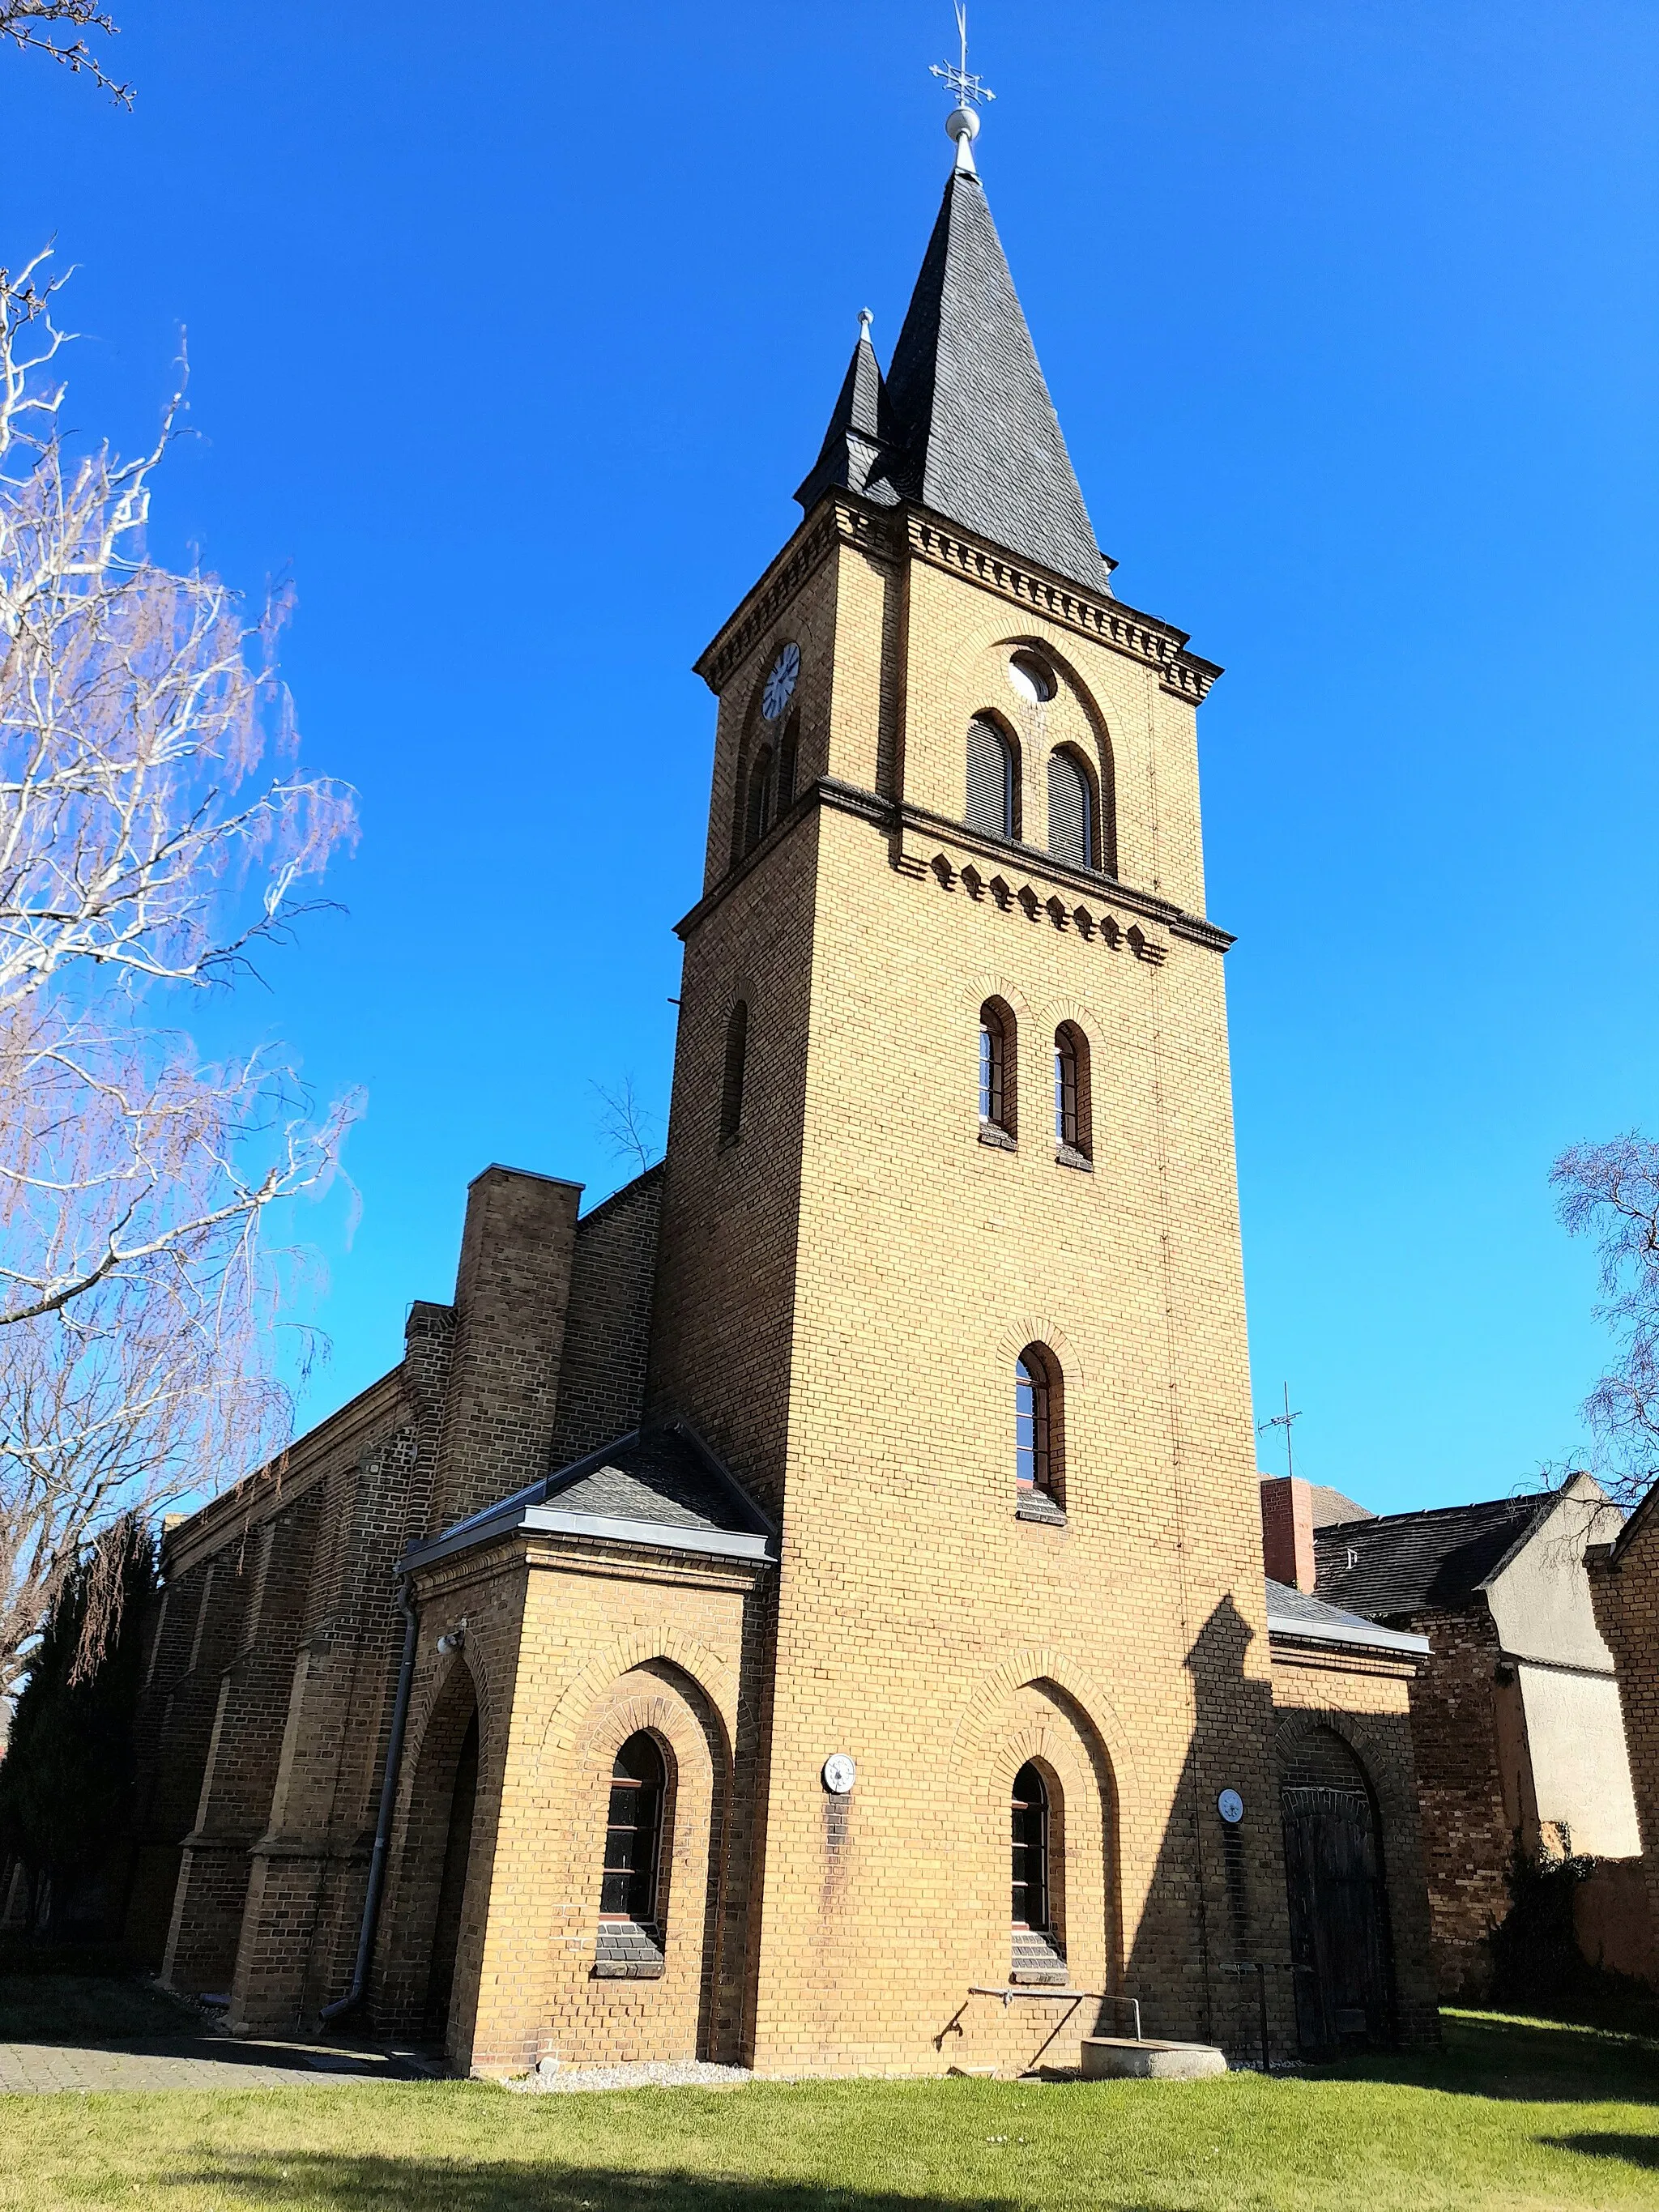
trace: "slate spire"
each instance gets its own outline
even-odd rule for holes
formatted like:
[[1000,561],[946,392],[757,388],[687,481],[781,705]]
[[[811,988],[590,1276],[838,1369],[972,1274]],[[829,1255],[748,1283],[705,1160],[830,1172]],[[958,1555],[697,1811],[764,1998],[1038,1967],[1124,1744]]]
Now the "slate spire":
[[[884,390],[882,374],[869,334],[872,318],[866,308],[860,315],[860,331],[817,462],[794,496],[807,511],[826,489],[834,486],[865,492],[885,449],[883,431]],[[896,495],[884,488],[872,495],[890,504]]]
[[[819,463],[796,496],[807,507],[832,483],[846,484],[883,503],[912,500],[1011,552],[1103,592],[1109,571],[1096,539],[980,179],[969,161],[954,167],[884,386],[866,337],[854,356]],[[868,458],[865,482],[831,472],[856,440]],[[873,386],[877,412],[862,417],[874,430],[855,428],[852,410],[866,402]]]

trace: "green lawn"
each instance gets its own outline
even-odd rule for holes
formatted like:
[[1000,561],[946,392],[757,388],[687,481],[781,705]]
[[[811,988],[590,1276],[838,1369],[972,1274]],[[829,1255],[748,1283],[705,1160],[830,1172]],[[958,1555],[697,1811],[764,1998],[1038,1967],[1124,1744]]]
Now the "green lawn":
[[327,2087],[242,2094],[48,2097],[0,2100],[0,2208],[117,2205],[179,2212],[253,2212],[304,2206],[356,2212],[935,2212],[935,2208],[1087,2208],[1087,2212],[1175,2212],[1175,2208],[1343,2208],[1343,2212],[1431,2212],[1434,2207],[1659,2206],[1659,2045],[1583,2029],[1449,2014],[1443,2053],[1268,2081],[1246,2074],[1200,2084],[1018,2085],[971,2081],[758,2086],[732,2092],[524,2097],[469,2083]]

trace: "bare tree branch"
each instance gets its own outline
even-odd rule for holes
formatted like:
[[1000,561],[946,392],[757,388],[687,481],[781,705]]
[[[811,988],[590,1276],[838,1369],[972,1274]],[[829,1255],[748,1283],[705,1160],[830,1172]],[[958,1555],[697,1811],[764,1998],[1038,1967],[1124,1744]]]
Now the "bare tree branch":
[[613,1091],[595,1082],[592,1085],[604,1108],[599,1121],[599,1131],[615,1156],[637,1164],[639,1173],[650,1169],[658,1155],[653,1131],[654,1117],[640,1102],[632,1074],[625,1075],[619,1088]]
[[0,38],[9,40],[21,49],[40,52],[75,74],[86,72],[121,106],[132,106],[133,88],[108,76],[83,37],[67,40],[54,34],[49,26],[65,25],[74,31],[94,30],[108,37],[118,36],[118,25],[92,0],[0,0]]
[[1598,1245],[1601,1297],[1595,1312],[1613,1333],[1617,1357],[1584,1402],[1583,1413],[1601,1450],[1597,1472],[1612,1494],[1628,1505],[1644,1495],[1659,1473],[1659,1146],[1634,1128],[1604,1142],[1571,1146],[1553,1163],[1550,1179],[1558,1194],[1558,1214],[1570,1235],[1593,1235]]
[[57,1591],[115,1516],[218,1488],[281,1447],[290,1416],[273,1358],[283,1291],[300,1262],[270,1237],[276,1209],[328,1183],[355,1101],[318,1115],[294,1068],[273,1051],[205,1064],[185,1035],[154,1019],[158,1001],[234,980],[258,946],[286,938],[331,853],[356,836],[352,794],[294,767],[296,732],[274,653],[287,602],[276,597],[252,621],[234,592],[201,568],[163,569],[144,548],[150,491],[183,406],[175,394],[152,449],[125,463],[104,448],[76,459],[61,441],[55,293],[42,255],[13,278],[0,270],[0,1695]]

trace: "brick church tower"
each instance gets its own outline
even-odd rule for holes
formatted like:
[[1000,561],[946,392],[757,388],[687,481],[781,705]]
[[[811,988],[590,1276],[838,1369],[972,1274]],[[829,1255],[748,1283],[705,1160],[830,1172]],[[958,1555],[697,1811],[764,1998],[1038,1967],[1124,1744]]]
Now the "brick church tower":
[[699,2057],[772,2073],[920,2073],[1076,2063],[1081,2039],[1127,2027],[1253,2052],[1433,2033],[1407,1698],[1421,1644],[1265,1581],[1247,1365],[1222,961],[1231,939],[1205,917],[1194,720],[1217,669],[1113,592],[973,160],[971,116],[957,113],[957,161],[885,377],[865,329],[799,500],[805,520],[698,663],[719,702],[703,896],[679,925],[685,960],[666,1161],[584,1214],[577,1186],[497,1166],[472,1184],[453,1303],[413,1304],[401,1364],[292,1449],[168,1534],[143,1709],[143,1832],[127,1885],[127,1939],[174,1987],[217,1996],[238,2033],[331,2018],[441,2039],[460,2070]]
[[[1174,2033],[1231,2036],[1240,1997],[1223,1964],[1284,1953],[1285,1941],[1222,973],[1228,936],[1205,918],[1194,712],[1217,673],[1176,630],[1114,597],[965,135],[886,378],[861,334],[818,459],[798,495],[806,519],[698,663],[720,702],[703,898],[688,918],[650,1388],[659,1407],[684,1412],[782,1526],[757,1794],[751,2033],[760,2063],[902,2069],[963,2041],[1042,2044],[1063,2005],[970,2006],[942,2047],[934,2041],[971,1986],[1006,1986],[1011,1972],[1143,1997]],[[1033,1842],[1028,1930],[1010,1929],[1009,1827],[1018,1778]],[[836,1753],[855,1774],[843,1795],[823,1779]],[[1216,1802],[1231,1787],[1246,1811],[1230,1826]]]

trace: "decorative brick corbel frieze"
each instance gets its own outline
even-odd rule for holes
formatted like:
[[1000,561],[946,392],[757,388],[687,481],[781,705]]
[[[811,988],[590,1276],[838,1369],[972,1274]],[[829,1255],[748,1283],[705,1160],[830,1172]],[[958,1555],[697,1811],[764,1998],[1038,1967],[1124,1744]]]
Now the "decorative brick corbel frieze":
[[1079,585],[1023,563],[985,541],[977,540],[925,511],[911,508],[904,513],[908,542],[913,556],[958,575],[1156,670],[1161,688],[1196,705],[1201,703],[1223,669],[1187,650],[1188,634],[1104,594],[1092,595]]
[[731,677],[836,544],[845,543],[874,556],[895,550],[891,522],[878,511],[865,508],[841,495],[822,500],[696,661],[693,669],[718,696]]
[[[1234,943],[1232,933],[1158,896],[1066,863],[1022,844],[970,830],[950,818],[831,778],[822,778],[805,789],[756,848],[718,881],[674,927],[684,941],[745,878],[763,867],[810,814],[821,808],[862,820],[883,832],[895,872],[950,891],[959,886],[973,902],[991,901],[1033,921],[1073,930],[1088,942],[1096,933],[1115,951],[1122,943],[1148,964],[1160,964],[1173,937],[1223,953]],[[1119,914],[1139,923],[1140,944],[1129,941],[1130,919],[1120,921]],[[960,862],[942,848],[945,842],[973,856]],[[1046,888],[1039,891],[1025,873],[1036,872]]]
[[958,872],[948,855],[940,852],[920,872],[924,878],[930,874],[939,887],[950,892],[959,885],[975,900],[982,902],[988,894],[1000,909],[1033,923],[1047,923],[1060,933],[1071,933],[1089,944],[1097,939],[1108,951],[1127,951],[1133,957],[1154,968],[1164,964],[1170,948],[1160,934],[1135,920],[1124,927],[1110,912],[1095,912],[1081,903],[1070,908],[1056,894],[1043,900],[1029,882],[1015,891],[1000,874],[986,883],[971,862]]

